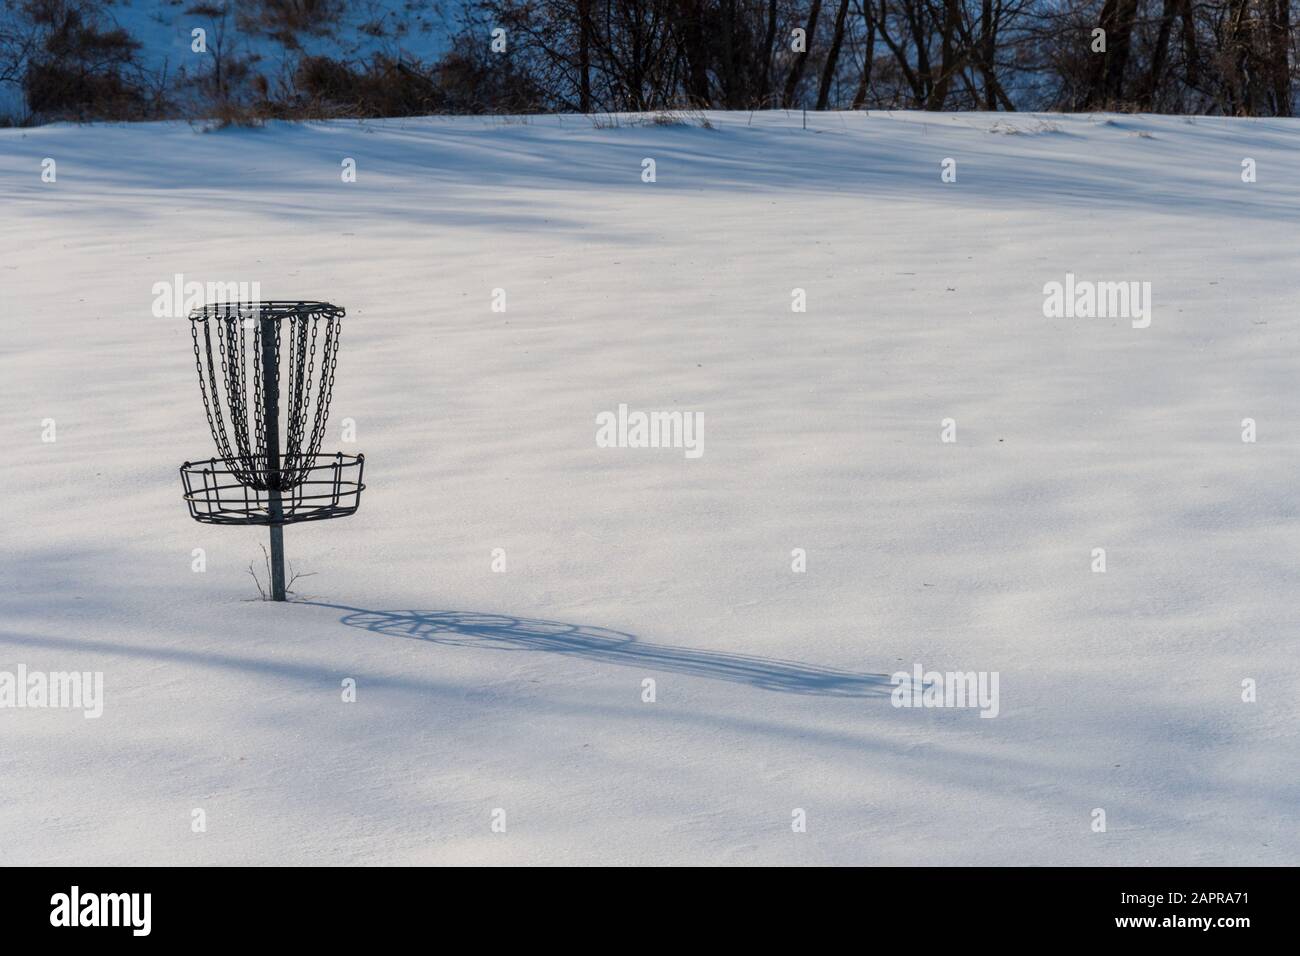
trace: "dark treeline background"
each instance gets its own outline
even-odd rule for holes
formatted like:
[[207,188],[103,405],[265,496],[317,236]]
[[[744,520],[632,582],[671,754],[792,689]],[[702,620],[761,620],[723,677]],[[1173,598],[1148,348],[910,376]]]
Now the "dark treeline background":
[[[429,113],[607,112],[758,108],[980,110],[1116,110],[1257,116],[1293,115],[1293,0],[465,0],[449,18],[451,41],[438,57],[424,61],[403,52],[400,44],[358,60],[301,53],[272,77],[218,44],[190,74],[159,75],[143,66],[139,41],[117,25],[101,0],[6,0],[0,27],[0,80],[22,90],[25,120],[211,116],[410,115]],[[202,0],[184,11],[212,22],[217,39],[227,26],[277,37],[292,52],[295,29],[318,36],[346,28],[346,0]]]
[[[1292,115],[1292,0],[743,0],[488,0],[470,6],[480,33],[494,25],[506,26],[511,41],[512,95],[520,107],[589,111],[653,110],[683,105],[735,109],[763,107],[1024,110],[1123,110],[1240,115]],[[795,28],[806,30],[806,49],[792,49]],[[1104,30],[1104,53],[1094,30]]]

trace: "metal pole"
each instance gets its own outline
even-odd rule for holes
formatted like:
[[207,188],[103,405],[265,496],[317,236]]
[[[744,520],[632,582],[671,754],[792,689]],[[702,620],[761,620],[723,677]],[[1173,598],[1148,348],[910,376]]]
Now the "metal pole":
[[270,565],[272,600],[282,602],[286,600],[283,541],[283,526],[279,523],[283,517],[280,481],[278,355],[276,342],[277,324],[274,318],[261,318],[261,368],[267,452],[267,472],[265,479],[268,489],[268,509],[270,521]]

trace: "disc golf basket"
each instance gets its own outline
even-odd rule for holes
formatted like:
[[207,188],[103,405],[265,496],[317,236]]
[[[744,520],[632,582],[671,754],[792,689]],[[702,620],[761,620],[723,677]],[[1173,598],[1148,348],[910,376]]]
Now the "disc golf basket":
[[208,305],[190,314],[194,352],[205,413],[219,456],[182,464],[180,471],[190,516],[202,523],[222,525],[265,525],[270,527],[271,599],[285,601],[283,525],[342,517],[358,511],[365,456],[320,453],[332,392],[344,308],[325,303],[272,301]]

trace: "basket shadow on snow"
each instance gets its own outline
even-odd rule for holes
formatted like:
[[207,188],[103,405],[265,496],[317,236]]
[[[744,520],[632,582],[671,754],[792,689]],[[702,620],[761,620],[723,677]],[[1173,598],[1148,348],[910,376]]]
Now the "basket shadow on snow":
[[594,661],[745,684],[759,689],[806,695],[862,698],[887,695],[892,688],[888,675],[849,672],[779,659],[641,642],[632,634],[606,628],[497,614],[450,611],[370,610],[309,600],[302,603],[344,611],[339,623],[374,633],[455,646],[505,651],[530,651],[556,653]]

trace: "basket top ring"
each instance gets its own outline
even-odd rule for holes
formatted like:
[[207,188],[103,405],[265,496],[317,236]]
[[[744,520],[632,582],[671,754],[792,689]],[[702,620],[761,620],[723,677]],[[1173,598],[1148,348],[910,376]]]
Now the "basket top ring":
[[210,319],[256,318],[280,321],[287,319],[314,317],[341,318],[347,314],[345,309],[327,302],[300,300],[272,300],[268,301],[249,301],[208,304],[193,310],[188,317],[191,322],[206,321]]
[[[300,455],[297,462],[298,466],[310,460],[307,470],[317,470],[325,468],[350,468],[365,461],[364,453],[350,454],[342,452],[319,452],[314,454]],[[187,460],[180,466],[182,470],[232,471],[243,467],[245,460],[239,457],[224,458],[215,456],[207,459]],[[265,471],[256,467],[256,463],[265,460],[266,456],[252,456],[255,471]],[[289,462],[283,470],[293,470],[294,463]]]

